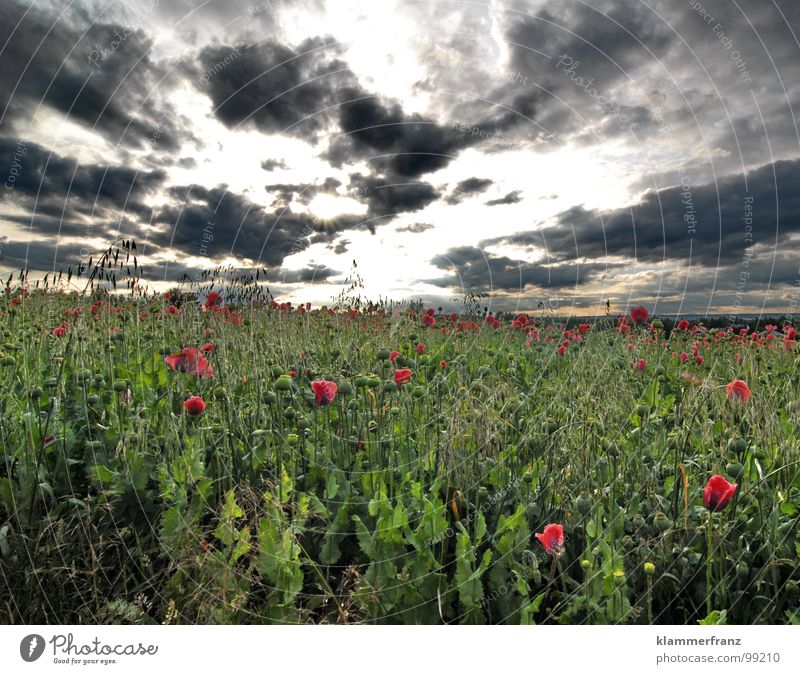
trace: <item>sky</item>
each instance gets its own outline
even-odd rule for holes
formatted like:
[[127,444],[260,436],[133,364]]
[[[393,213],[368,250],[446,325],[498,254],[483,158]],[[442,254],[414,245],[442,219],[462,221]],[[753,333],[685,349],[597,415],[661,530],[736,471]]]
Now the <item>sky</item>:
[[32,277],[64,268],[122,238],[135,239],[145,280],[156,290],[222,265],[238,275],[259,269],[276,299],[329,305],[358,273],[365,299],[422,300],[428,305],[453,307],[471,293],[495,310],[534,310],[540,306],[561,314],[597,315],[641,304],[660,314],[795,313],[800,292],[800,2],[785,0],[543,0],[497,2],[429,0],[264,0],[4,1],[0,4],[0,272],[30,269]]

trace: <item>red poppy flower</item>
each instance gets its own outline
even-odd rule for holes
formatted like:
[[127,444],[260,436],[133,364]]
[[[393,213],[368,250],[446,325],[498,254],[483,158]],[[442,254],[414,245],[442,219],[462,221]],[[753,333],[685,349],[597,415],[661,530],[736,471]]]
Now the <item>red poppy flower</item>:
[[535,533],[536,538],[543,544],[546,553],[553,555],[558,553],[562,548],[564,544],[564,533],[563,526],[559,524],[549,524],[544,527],[543,533]]
[[676,325],[677,329],[681,331],[685,331],[689,329],[690,325],[689,321],[685,319],[683,319]]
[[214,352],[215,348],[213,344],[209,342],[201,346],[200,349],[201,352],[206,353]]
[[647,321],[649,317],[649,313],[647,309],[643,306],[639,306],[630,311],[630,316],[631,320],[635,323],[643,323]]
[[724,509],[735,493],[738,485],[734,483],[729,483],[722,475],[714,475],[709,480],[704,490],[704,504],[706,508],[712,512],[718,512]]
[[411,370],[407,368],[395,370],[394,378],[396,384],[398,388],[404,383],[409,382],[411,378]]
[[205,357],[197,354],[197,349],[185,347],[180,354],[170,355],[165,357],[165,361],[170,368],[176,371],[190,373],[202,377],[213,377],[214,373],[213,368]]
[[316,404],[319,406],[330,404],[334,399],[338,390],[338,387],[336,383],[322,379],[311,382],[311,386],[315,396]]
[[221,305],[223,298],[219,293],[213,291],[208,293],[204,306],[207,309],[217,306]]
[[416,351],[419,355],[420,354],[424,353],[425,349],[425,345],[423,343],[419,343],[416,348]]
[[642,358],[635,363],[634,364],[634,369],[641,371],[645,370],[647,363],[646,359]]
[[689,357],[688,353],[684,352],[683,351],[680,355],[680,359],[682,363],[684,363],[688,362],[689,358]]
[[742,402],[746,402],[751,396],[751,392],[746,382],[742,380],[738,379],[732,381],[726,385],[726,393],[729,399],[730,398],[738,397]]
[[187,398],[183,404],[183,406],[187,411],[190,416],[196,416],[200,414],[205,410],[206,405],[201,396],[194,395]]
[[444,360],[443,359],[440,363],[440,365],[442,368],[446,368],[447,366],[447,362]]
[[389,358],[390,362],[395,362],[396,358],[400,355],[400,351],[392,351],[390,354]]
[[53,329],[53,335],[58,337],[62,337],[65,336],[67,331],[65,327],[61,326],[59,326]]
[[181,312],[180,311],[177,307],[173,305],[169,305],[166,309],[166,313],[168,313],[172,315],[177,315]]
[[422,318],[422,322],[425,327],[431,327],[436,324],[436,320],[434,316],[426,313]]

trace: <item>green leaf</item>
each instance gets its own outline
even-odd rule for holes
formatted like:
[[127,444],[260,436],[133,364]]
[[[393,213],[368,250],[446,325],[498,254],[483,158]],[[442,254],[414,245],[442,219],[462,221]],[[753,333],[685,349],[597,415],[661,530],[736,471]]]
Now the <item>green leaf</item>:
[[723,609],[724,610],[714,610],[704,618],[698,621],[698,624],[705,625],[723,625],[727,624],[727,610]]

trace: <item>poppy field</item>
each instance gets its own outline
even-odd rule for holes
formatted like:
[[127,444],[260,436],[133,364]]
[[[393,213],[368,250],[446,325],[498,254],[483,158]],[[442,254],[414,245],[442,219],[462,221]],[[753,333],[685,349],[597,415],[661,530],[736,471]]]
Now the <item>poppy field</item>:
[[65,292],[10,283],[0,302],[3,332],[0,365],[0,621],[18,623],[111,623],[748,624],[800,623],[800,483],[798,350],[790,323],[710,327],[694,321],[660,321],[643,308],[585,321],[538,314],[496,314],[465,305],[460,313],[410,305],[325,308],[276,302],[246,283],[224,287],[194,287],[161,295]]

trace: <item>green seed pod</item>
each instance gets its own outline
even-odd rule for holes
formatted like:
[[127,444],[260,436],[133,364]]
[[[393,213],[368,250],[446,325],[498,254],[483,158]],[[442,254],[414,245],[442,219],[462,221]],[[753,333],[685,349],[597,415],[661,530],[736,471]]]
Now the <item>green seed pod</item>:
[[377,360],[382,361],[389,359],[390,355],[391,355],[390,350],[386,349],[380,349],[376,352],[376,356]]
[[423,398],[426,392],[424,387],[421,386],[417,386],[412,389],[412,396],[416,399],[418,399]]
[[741,463],[735,462],[731,462],[726,465],[726,472],[731,478],[738,479],[744,474],[744,467]]
[[56,387],[57,385],[57,378],[53,377],[52,377],[45,379],[44,384],[45,387],[51,389]]
[[485,486],[480,486],[477,492],[477,496],[480,501],[485,501],[488,497],[488,490]]
[[295,446],[299,444],[299,437],[297,434],[293,433],[289,433],[287,436],[287,443],[291,446]]
[[582,559],[580,563],[582,569],[586,570],[590,569],[591,565],[591,564],[590,560],[586,559]]
[[275,365],[270,368],[271,375],[276,378],[279,377],[284,374],[284,369],[280,366]]
[[729,440],[728,447],[730,450],[738,453],[742,453],[746,450],[747,446],[746,440],[742,438],[737,438]]
[[750,568],[744,561],[740,561],[736,567],[736,571],[737,575],[740,580],[746,580],[749,576],[750,572]]
[[354,389],[353,385],[349,382],[345,381],[338,384],[338,393],[341,395],[351,395],[354,393]]
[[633,526],[637,529],[641,528],[645,523],[644,517],[640,514],[638,512],[631,520]]
[[397,384],[393,381],[388,381],[383,383],[383,389],[384,393],[394,393],[397,389]]
[[275,388],[280,391],[287,391],[291,390],[292,386],[292,378],[288,375],[280,375],[275,383]]
[[100,396],[96,394],[92,394],[87,397],[87,402],[91,405],[95,405],[99,403],[100,401]]
[[373,376],[368,378],[367,382],[367,386],[371,388],[377,388],[381,383],[380,379],[377,377]]
[[655,565],[651,562],[645,562],[644,565],[644,571],[647,576],[653,576],[655,573],[656,569]]
[[612,575],[614,585],[619,587],[625,584],[625,573],[621,570],[615,570]]
[[400,412],[400,408],[396,406],[392,406],[389,411],[392,416],[398,416]]
[[364,375],[360,375],[355,378],[354,382],[356,387],[362,388],[367,386],[369,381],[368,377]]
[[638,404],[636,408],[636,412],[638,416],[642,417],[646,415],[649,411],[649,407],[647,405],[643,404]]
[[119,379],[113,381],[112,386],[113,391],[118,392],[124,392],[127,388],[127,381]]
[[76,380],[79,382],[84,382],[90,379],[92,376],[91,370],[84,369],[76,372]]
[[31,399],[37,400],[38,399],[42,396],[43,392],[42,388],[40,387],[36,387],[31,390],[29,396],[30,394]]
[[304,430],[310,427],[310,423],[308,419],[304,417],[298,417],[296,421],[296,427],[300,430]]
[[663,533],[667,532],[673,525],[673,521],[667,517],[665,513],[661,512],[657,512],[654,518],[653,522],[656,528]]
[[265,404],[270,405],[274,404],[277,400],[277,395],[272,391],[266,391],[263,396],[263,401],[264,399]]
[[16,361],[14,357],[10,355],[4,355],[0,360],[0,366],[5,367],[11,367],[15,365]]
[[291,406],[288,406],[284,411],[283,416],[287,419],[293,419],[296,417],[296,413],[295,409]]
[[373,432],[377,431],[378,427],[378,425],[376,421],[371,419],[368,423],[368,431]]
[[575,506],[577,511],[583,516],[585,516],[591,512],[593,503],[590,495],[586,492],[582,492],[575,500]]

